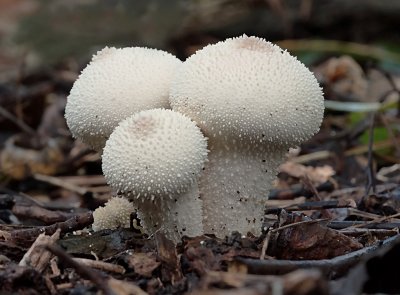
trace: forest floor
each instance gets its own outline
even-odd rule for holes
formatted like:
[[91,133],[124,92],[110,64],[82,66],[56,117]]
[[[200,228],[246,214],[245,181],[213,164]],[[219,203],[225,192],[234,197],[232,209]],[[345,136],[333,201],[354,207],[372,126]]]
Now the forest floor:
[[65,64],[28,73],[21,68],[20,75],[0,85],[1,182],[0,187],[0,270],[1,294],[94,294],[100,290],[107,294],[220,294],[352,294],[386,292],[399,292],[400,285],[393,270],[399,256],[400,190],[399,90],[397,76],[373,63],[360,64],[348,55],[328,57],[313,65],[312,69],[323,87],[327,104],[324,122],[319,133],[298,149],[291,152],[287,162],[281,166],[275,187],[266,201],[266,232],[260,237],[244,236],[234,233],[224,239],[207,236],[186,238],[176,247],[161,235],[148,237],[133,228],[92,232],[90,226],[93,221],[92,210],[103,204],[112,194],[102,175],[99,155],[71,137],[63,117],[66,98],[78,72],[74,65]]
[[[209,235],[184,239],[176,246],[159,233],[149,238],[134,228],[93,232],[90,227],[93,221],[92,211],[106,202],[113,195],[101,172],[100,156],[82,143],[72,139],[64,119],[66,98],[82,66],[73,61],[28,72],[20,65],[17,73],[0,82],[0,294],[97,294],[101,291],[105,294],[267,294],[329,294],[400,293],[400,282],[395,271],[400,257],[400,102],[400,66],[387,67],[382,61],[385,57],[372,47],[359,48],[353,44],[351,51],[333,55],[322,54],[309,65],[324,89],[326,104],[325,116],[320,132],[299,148],[290,152],[287,162],[281,165],[275,187],[265,199],[266,211],[266,230],[261,237],[245,236],[234,233],[222,240]],[[288,48],[308,48],[325,45],[301,41],[280,43]]]

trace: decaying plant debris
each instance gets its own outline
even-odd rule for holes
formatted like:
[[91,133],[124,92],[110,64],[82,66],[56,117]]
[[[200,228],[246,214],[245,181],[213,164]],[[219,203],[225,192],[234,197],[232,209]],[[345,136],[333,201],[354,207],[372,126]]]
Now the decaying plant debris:
[[131,228],[94,232],[89,229],[93,219],[91,212],[111,197],[112,193],[101,174],[99,156],[82,143],[72,140],[63,118],[66,97],[78,72],[74,64],[64,64],[54,68],[21,74],[18,79],[12,78],[0,85],[0,178],[0,294],[95,294],[99,291],[108,294],[356,294],[362,292],[400,292],[400,283],[387,270],[392,268],[399,254],[400,200],[400,143],[400,117],[398,77],[378,66],[372,66],[367,62],[359,62],[348,56],[339,56],[314,64],[314,72],[323,86],[328,105],[321,131],[299,149],[291,151],[287,162],[283,165],[274,189],[266,203],[265,231],[261,237],[242,236],[234,232],[223,240],[212,236],[184,237],[177,247],[159,232],[149,237],[142,233],[133,213]]

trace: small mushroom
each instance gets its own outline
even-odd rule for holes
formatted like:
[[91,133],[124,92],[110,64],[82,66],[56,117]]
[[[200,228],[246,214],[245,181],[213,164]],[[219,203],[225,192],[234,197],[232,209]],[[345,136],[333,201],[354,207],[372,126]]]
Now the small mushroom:
[[120,121],[137,112],[154,108],[169,108],[168,100],[170,81],[177,68],[181,65],[181,61],[171,54],[160,50],[137,47],[122,48],[106,47],[93,56],[91,61],[76,80],[68,97],[65,113],[67,123],[74,137],[78,138],[100,152],[111,133]]
[[264,203],[276,175],[279,164],[284,161],[287,150],[308,139],[318,131],[323,118],[324,106],[322,91],[315,77],[301,62],[279,47],[260,38],[245,35],[204,47],[186,60],[177,72],[171,84],[170,101],[173,110],[183,113],[195,121],[209,139],[209,159],[199,180],[199,191],[203,201],[204,227],[206,233],[213,233],[222,238],[235,230],[244,234],[251,232],[256,235],[260,235],[264,213]]
[[94,223],[93,221],[92,228],[94,231],[98,231],[106,229],[129,228],[130,224],[130,219],[131,213],[135,212],[133,204],[127,199],[123,197],[113,197],[106,203],[104,207],[100,207],[96,209],[93,213]]
[[146,231],[151,234],[158,230],[164,231],[168,237],[176,242],[184,235],[191,236],[197,236],[203,234],[202,217],[202,204],[198,194],[197,179],[201,172],[207,157],[207,141],[195,123],[185,116],[172,110],[154,109],[137,113],[121,122],[111,135],[105,146],[102,157],[103,162],[102,166],[105,177],[109,185],[118,192],[132,199],[138,211],[138,215]]

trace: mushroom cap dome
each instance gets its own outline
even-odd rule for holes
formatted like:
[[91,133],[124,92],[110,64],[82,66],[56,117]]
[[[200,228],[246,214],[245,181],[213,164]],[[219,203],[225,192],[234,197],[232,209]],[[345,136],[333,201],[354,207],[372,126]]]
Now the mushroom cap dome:
[[177,72],[171,84],[170,99],[171,107],[175,110],[183,113],[195,121],[208,137],[227,141],[234,140],[246,140],[254,143],[265,142],[286,146],[294,146],[309,138],[318,131],[323,117],[324,106],[322,90],[314,76],[301,62],[279,47],[260,38],[245,35],[204,47],[186,60]]
[[68,97],[65,114],[66,119],[73,136],[88,144],[96,150],[101,151],[107,139],[119,122],[132,114],[143,110],[155,108],[169,108],[168,98],[170,82],[176,69],[182,62],[174,56],[166,52],[160,50],[138,47],[130,47],[118,49],[106,47],[93,56],[91,61],[82,72],[74,84]]
[[185,116],[172,110],[154,109],[140,112],[122,121],[111,135],[105,146],[102,157],[102,166],[105,177],[110,186],[122,193],[135,197],[147,198],[164,197],[183,193],[189,189],[199,175],[207,157],[207,141],[195,123]]

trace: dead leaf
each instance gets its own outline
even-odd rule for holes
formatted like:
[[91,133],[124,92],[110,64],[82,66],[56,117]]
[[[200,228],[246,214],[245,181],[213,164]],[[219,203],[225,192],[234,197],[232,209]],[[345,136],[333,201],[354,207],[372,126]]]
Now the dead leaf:
[[283,172],[293,177],[298,178],[307,178],[311,181],[316,185],[322,184],[335,174],[335,172],[332,167],[327,165],[315,167],[309,166],[304,166],[304,165],[288,161],[284,163],[280,166],[280,172]]
[[[312,222],[306,223],[293,224],[293,226],[282,229],[279,233],[275,242],[273,245],[272,255],[280,259],[293,260],[314,260],[327,259],[335,257],[363,248],[363,245],[358,242],[354,239],[343,234],[335,230],[325,227],[319,222]],[[296,216],[292,215],[287,219],[291,221],[285,225],[292,223],[297,223],[305,220],[300,216]]]
[[148,252],[146,253],[134,253],[128,256],[127,257],[127,262],[129,265],[134,271],[136,273],[142,276],[147,278],[151,278],[152,276],[152,272],[160,266],[161,262],[157,261],[156,253],[152,252]]
[[350,100],[364,101],[367,93],[368,83],[362,68],[352,57],[346,55],[339,57],[333,57],[322,64],[315,68],[315,74],[318,78],[318,80],[324,83],[327,89],[326,92],[330,93],[333,96],[339,96],[339,98],[352,99]]
[[207,271],[214,270],[220,270],[219,264],[219,260],[214,254],[212,250],[204,247],[199,247],[190,247],[186,250],[184,254],[187,260],[189,267],[189,271],[194,271],[200,276],[204,275]]

